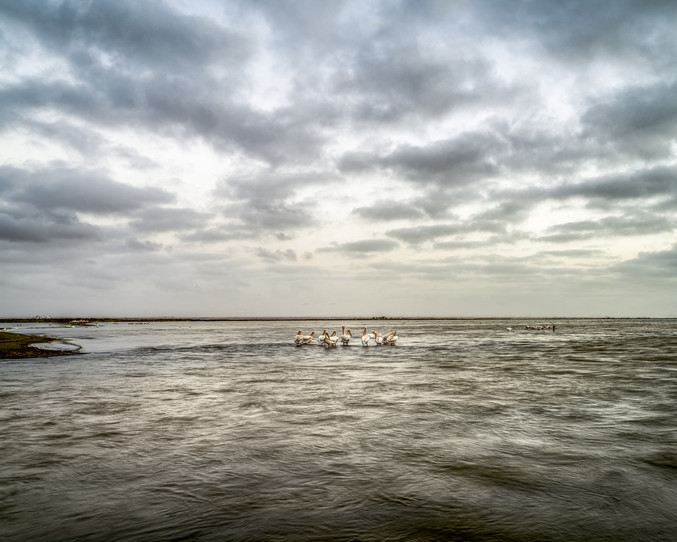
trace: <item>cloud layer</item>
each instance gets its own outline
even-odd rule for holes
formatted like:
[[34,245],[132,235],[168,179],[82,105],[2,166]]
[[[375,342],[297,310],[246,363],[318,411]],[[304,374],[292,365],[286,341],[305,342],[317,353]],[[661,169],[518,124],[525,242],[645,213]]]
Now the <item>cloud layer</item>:
[[608,4],[570,0],[538,2],[342,2],[80,1],[0,1],[0,289],[3,315],[66,314],[159,316],[466,315],[677,316],[675,249],[677,218],[677,9],[671,2],[624,0]]

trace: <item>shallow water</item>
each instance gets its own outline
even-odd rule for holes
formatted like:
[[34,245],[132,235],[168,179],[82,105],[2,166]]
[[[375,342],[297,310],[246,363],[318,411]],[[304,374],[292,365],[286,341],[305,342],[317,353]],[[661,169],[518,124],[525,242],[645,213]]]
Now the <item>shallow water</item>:
[[[365,322],[183,322],[72,328],[21,326],[20,331],[61,335],[82,346],[79,354],[65,357],[0,361],[0,532],[5,540],[469,540],[562,541],[583,540],[646,541],[675,540],[677,531],[677,320],[558,320],[556,333],[522,329],[531,322],[488,320]],[[293,346],[296,330],[339,329],[343,323],[360,336],[362,328],[395,326],[400,337],[397,347],[362,347],[357,336],[348,347]]]

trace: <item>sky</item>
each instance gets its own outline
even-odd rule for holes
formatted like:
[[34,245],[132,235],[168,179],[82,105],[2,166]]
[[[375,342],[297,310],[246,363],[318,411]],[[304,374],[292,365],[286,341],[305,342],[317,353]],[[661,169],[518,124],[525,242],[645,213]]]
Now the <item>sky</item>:
[[220,0],[0,0],[0,316],[179,317],[351,316],[430,317],[676,317],[677,310],[677,2],[655,0],[471,0],[350,1]]

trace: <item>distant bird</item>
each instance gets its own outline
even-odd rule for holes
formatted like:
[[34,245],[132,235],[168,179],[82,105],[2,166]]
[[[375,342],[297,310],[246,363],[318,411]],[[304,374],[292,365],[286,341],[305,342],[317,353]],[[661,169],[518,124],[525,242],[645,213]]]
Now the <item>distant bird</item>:
[[345,324],[343,327],[342,325],[342,333],[341,338],[340,336],[343,346],[344,346],[348,345],[351,338],[352,338],[352,334],[350,330],[346,330]]
[[314,330],[310,335],[306,336],[303,336],[301,331],[300,329],[297,335],[296,334],[295,343],[298,347],[299,346],[306,344],[310,344],[313,340],[315,334]]

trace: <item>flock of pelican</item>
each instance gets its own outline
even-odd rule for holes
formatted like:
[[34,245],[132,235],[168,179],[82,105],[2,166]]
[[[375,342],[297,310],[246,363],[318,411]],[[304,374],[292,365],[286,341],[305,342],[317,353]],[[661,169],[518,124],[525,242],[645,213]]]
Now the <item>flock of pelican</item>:
[[[362,346],[368,346],[372,340],[377,346],[386,345],[395,345],[398,339],[396,331],[391,329],[382,334],[375,331],[368,333],[366,326],[361,339]],[[340,339],[343,346],[348,346],[353,336],[350,330],[344,325],[340,337],[335,330],[330,336],[326,330],[316,339],[318,344],[327,348],[336,347]],[[305,337],[300,329],[295,338],[295,342],[296,346],[312,344],[315,338],[315,331]]]

